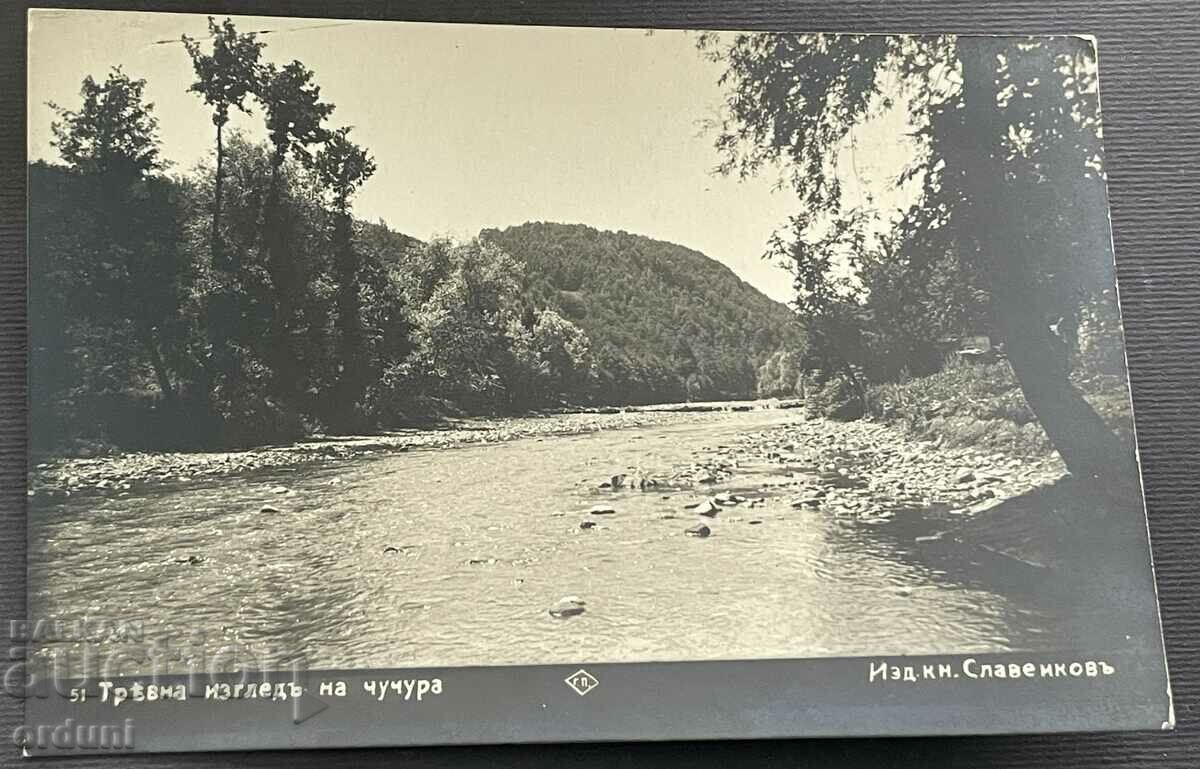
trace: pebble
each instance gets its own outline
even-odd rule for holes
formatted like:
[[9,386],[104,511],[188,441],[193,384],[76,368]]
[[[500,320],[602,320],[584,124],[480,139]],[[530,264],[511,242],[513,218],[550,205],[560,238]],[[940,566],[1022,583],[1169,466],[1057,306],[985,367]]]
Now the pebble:
[[705,538],[711,535],[711,528],[701,522],[688,528],[684,532],[686,535],[700,538]]
[[575,596],[567,596],[560,599],[554,606],[549,609],[549,613],[552,617],[559,618],[567,618],[579,615],[585,612],[585,601]]
[[674,424],[694,419],[693,415],[668,410],[646,411],[612,409],[605,412],[570,413],[536,418],[472,418],[469,425],[460,429],[441,429],[396,436],[326,440],[316,437],[287,446],[227,452],[115,452],[96,458],[68,457],[37,462],[31,475],[31,484],[35,490],[47,489],[47,496],[65,495],[68,490],[94,489],[97,481],[168,483],[179,477],[219,477],[271,468],[290,467],[331,458],[344,459],[376,453],[404,452],[412,448],[447,448],[478,442],[481,431],[485,442],[490,443],[528,437],[589,433],[597,430]]

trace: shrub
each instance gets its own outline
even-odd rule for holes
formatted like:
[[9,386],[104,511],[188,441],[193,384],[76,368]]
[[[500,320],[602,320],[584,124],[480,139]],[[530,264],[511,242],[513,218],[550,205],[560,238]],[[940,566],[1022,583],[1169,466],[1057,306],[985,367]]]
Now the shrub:
[[[935,440],[948,447],[975,446],[1028,455],[1047,453],[1052,448],[1046,435],[1027,403],[1008,363],[973,364],[952,357],[939,373],[903,382],[874,385],[868,388],[865,409],[867,415],[881,421],[897,424],[918,437]],[[1115,375],[1076,374],[1073,380],[1096,410],[1123,440],[1132,441],[1132,425],[1127,390],[1124,379]]]
[[818,416],[840,421],[848,421],[860,418],[864,415],[864,402],[857,389],[847,377],[839,374],[828,377],[824,382],[809,389],[805,402],[806,412],[811,416]]

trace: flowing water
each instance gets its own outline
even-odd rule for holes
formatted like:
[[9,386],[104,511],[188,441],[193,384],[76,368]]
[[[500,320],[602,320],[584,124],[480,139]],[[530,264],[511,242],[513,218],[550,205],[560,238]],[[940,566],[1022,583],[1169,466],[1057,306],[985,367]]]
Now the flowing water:
[[[700,659],[955,652],[1039,648],[1054,634],[1053,619],[1034,596],[984,569],[923,564],[907,537],[887,536],[883,527],[832,519],[815,510],[794,510],[780,497],[754,508],[729,508],[709,522],[710,538],[687,537],[683,530],[698,519],[683,506],[702,497],[696,490],[607,491],[597,483],[636,464],[656,473],[687,465],[749,430],[764,430],[798,417],[781,410],[691,415],[675,424],[511,441],[499,444],[388,454],[159,487],[126,496],[80,496],[35,505],[31,512],[31,605],[34,616],[73,619],[84,615],[142,622],[146,640],[167,639],[176,647],[198,643],[208,655],[221,646],[279,658],[301,652],[312,668]],[[553,619],[547,609],[569,594],[586,600],[586,613],[569,619]],[[750,463],[722,489],[754,489],[758,468]],[[588,515],[597,503],[615,507],[614,515]]]

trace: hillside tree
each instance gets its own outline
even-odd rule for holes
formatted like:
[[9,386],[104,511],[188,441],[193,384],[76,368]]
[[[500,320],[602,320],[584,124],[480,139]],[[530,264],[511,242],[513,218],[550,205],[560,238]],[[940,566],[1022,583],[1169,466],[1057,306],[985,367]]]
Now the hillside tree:
[[297,347],[298,342],[297,313],[308,285],[308,265],[298,258],[296,244],[289,243],[290,224],[283,203],[284,165],[290,156],[307,165],[312,162],[311,146],[325,141],[330,134],[323,124],[335,107],[320,100],[320,87],[313,82],[314,73],[298,61],[293,61],[281,68],[271,63],[261,69],[262,85],[259,97],[266,113],[266,125],[272,150],[270,155],[271,173],[262,213],[262,242],[265,253],[265,265],[271,288],[273,305],[269,333],[270,364],[273,372],[275,393],[293,408],[297,407],[304,376]]
[[215,397],[214,386],[219,376],[225,388],[234,387],[242,365],[235,354],[236,348],[231,337],[238,334],[233,327],[245,315],[245,299],[240,282],[243,267],[239,250],[226,248],[222,220],[224,206],[226,151],[225,130],[234,109],[246,114],[252,113],[246,100],[260,90],[260,56],[265,44],[258,41],[254,33],[240,34],[229,17],[219,24],[209,16],[208,25],[212,52],[205,53],[199,41],[184,35],[182,41],[192,61],[195,79],[187,90],[198,95],[212,108],[212,122],[215,128],[215,167],[213,172],[209,246],[211,265],[218,289],[206,298],[204,313],[211,319],[205,323],[210,351],[205,361],[203,387],[208,398]]
[[315,157],[314,166],[321,184],[331,197],[333,228],[334,275],[336,287],[338,363],[339,373],[335,396],[335,410],[341,417],[342,427],[352,427],[370,375],[364,342],[360,288],[362,266],[354,242],[354,224],[351,211],[351,199],[356,190],[372,176],[376,169],[374,161],[368,152],[349,138],[349,127],[333,131]]
[[185,256],[178,247],[180,236],[166,181],[155,174],[163,169],[153,105],[144,100],[145,81],[129,77],[118,66],[101,83],[88,76],[81,85],[81,105],[74,110],[51,104],[58,118],[52,123],[53,145],[84,184],[87,233],[79,233],[71,264],[61,272],[73,283],[72,306],[92,323],[114,334],[131,333],[151,369],[162,399],[173,410],[178,396],[165,348],[172,346],[188,273]]
[[260,89],[260,54],[265,45],[257,40],[254,33],[240,34],[228,17],[219,24],[209,16],[208,25],[212,43],[211,53],[204,53],[198,41],[183,35],[182,40],[191,58],[196,78],[187,91],[201,96],[206,104],[213,108],[212,121],[216,129],[215,160],[210,245],[213,267],[218,270],[236,272],[236,265],[229,264],[222,248],[221,221],[223,193],[224,130],[233,108],[250,115],[247,99]]

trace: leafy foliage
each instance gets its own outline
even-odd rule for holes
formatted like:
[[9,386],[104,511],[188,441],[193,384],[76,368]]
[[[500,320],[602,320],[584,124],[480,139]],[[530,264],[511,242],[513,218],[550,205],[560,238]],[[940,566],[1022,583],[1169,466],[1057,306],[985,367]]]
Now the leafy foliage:
[[196,80],[187,90],[202,96],[206,104],[213,107],[213,124],[219,128],[228,122],[230,110],[234,108],[249,114],[246,99],[260,90],[262,73],[259,68],[259,56],[265,44],[258,41],[253,33],[239,34],[229,18],[219,23],[209,16],[208,25],[212,43],[212,54],[204,53],[198,41],[184,36],[182,40],[193,62]]
[[334,268],[334,278],[336,282],[338,382],[334,398],[337,405],[334,419],[341,427],[352,428],[362,424],[362,401],[370,374],[362,330],[361,275],[362,264],[353,242],[353,222],[350,210],[350,199],[354,192],[374,174],[376,166],[368,152],[350,140],[348,127],[332,133],[317,154],[313,163],[318,183],[332,197]]
[[[984,331],[1002,342],[1029,404],[1072,471],[1086,477],[1113,477],[1129,466],[1127,452],[1070,380],[1076,332],[1085,305],[1114,284],[1101,167],[1094,50],[1088,43],[1073,38],[987,38],[737,34],[728,39],[710,35],[700,39],[701,49],[725,66],[726,103],[715,141],[725,157],[723,171],[748,175],[776,166],[797,197],[800,210],[770,249],[793,264],[801,312],[826,375],[844,378],[865,397],[865,377],[879,381],[905,374],[897,362],[912,359],[921,371],[937,365],[932,343],[943,334]],[[863,238],[865,211],[845,205],[838,180],[836,165],[852,129],[898,98],[905,99],[920,147],[914,163],[899,181],[920,180],[921,198],[875,247]],[[845,260],[855,281],[833,268],[837,259]]]
[[[31,234],[31,256],[43,252],[43,262],[31,270],[33,295],[62,317],[48,324],[48,335],[34,335],[35,355],[40,351],[53,361],[49,367],[65,376],[54,390],[93,423],[106,398],[116,395],[116,383],[145,367],[164,402],[175,405],[179,395],[173,373],[181,368],[185,302],[194,273],[183,249],[181,205],[171,184],[152,173],[162,168],[152,106],[143,100],[145,81],[132,79],[115,68],[102,84],[86,77],[81,88],[81,108],[69,110],[56,106],[55,145],[69,165],[60,171],[37,164],[31,172],[31,184],[60,194],[31,204]],[[100,369],[69,360],[70,351],[104,363]]]
[[90,76],[85,77],[80,92],[82,103],[77,111],[50,104],[59,118],[52,124],[53,143],[66,163],[81,172],[104,176],[118,184],[129,184],[147,174],[161,169],[163,165],[158,152],[157,120],[153,114],[153,106],[144,102],[145,81],[132,79],[118,67],[111,70],[104,83],[98,83]]

